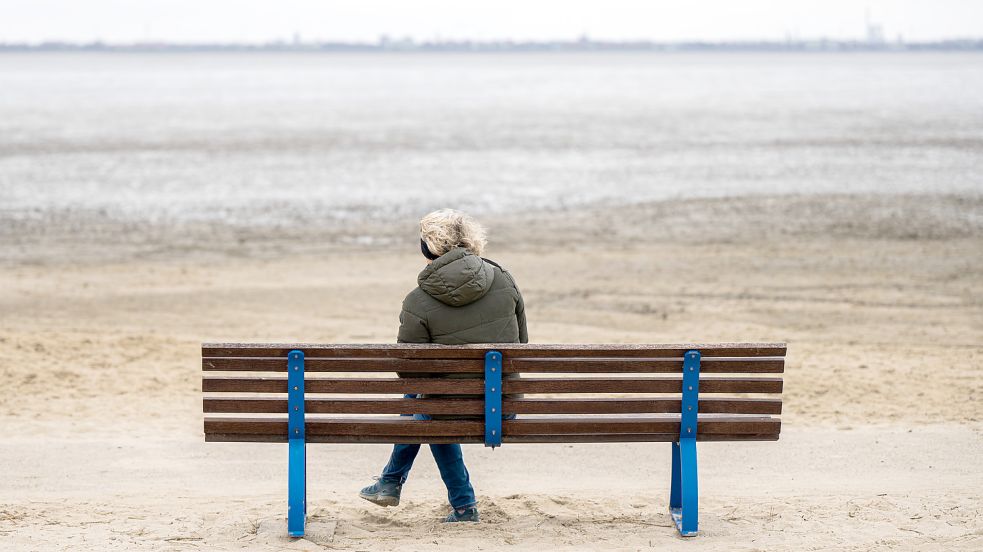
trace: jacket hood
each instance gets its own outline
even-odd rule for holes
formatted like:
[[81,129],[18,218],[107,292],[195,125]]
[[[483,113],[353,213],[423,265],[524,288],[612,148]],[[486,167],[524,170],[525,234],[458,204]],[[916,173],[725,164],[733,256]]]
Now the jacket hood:
[[482,259],[463,248],[452,249],[428,265],[418,276],[419,287],[428,294],[443,303],[452,306],[463,306],[474,302],[483,297],[491,287],[495,276],[493,267]]

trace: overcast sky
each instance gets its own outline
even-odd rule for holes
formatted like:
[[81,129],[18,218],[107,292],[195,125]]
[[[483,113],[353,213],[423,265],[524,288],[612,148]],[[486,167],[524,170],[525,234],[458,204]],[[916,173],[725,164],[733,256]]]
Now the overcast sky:
[[823,37],[849,39],[865,36],[865,10],[892,41],[899,33],[908,41],[983,36],[983,0],[509,0],[0,0],[0,42],[38,42],[47,40],[128,42],[152,40],[179,42],[263,42],[277,39],[290,40],[297,32],[304,40],[375,41],[382,35],[420,39],[570,39],[585,34],[598,39],[700,40],[783,39],[788,35],[804,38]]

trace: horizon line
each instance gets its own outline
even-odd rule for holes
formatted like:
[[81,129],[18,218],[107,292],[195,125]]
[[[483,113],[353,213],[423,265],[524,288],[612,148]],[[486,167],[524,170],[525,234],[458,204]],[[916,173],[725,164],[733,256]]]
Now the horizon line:
[[457,40],[443,39],[417,40],[411,37],[393,38],[383,35],[376,41],[301,40],[297,35],[291,40],[276,39],[265,41],[220,41],[176,42],[163,40],[107,41],[96,39],[88,41],[49,40],[33,42],[0,42],[0,51],[296,51],[353,51],[376,52],[411,51],[504,52],[509,51],[625,51],[748,50],[787,50],[791,51],[814,50],[826,51],[883,50],[983,50],[983,38],[954,38],[939,40],[906,42],[900,38],[892,41],[863,39],[797,38],[788,37],[784,40],[754,39],[716,41],[702,40],[655,41],[651,40],[602,40],[583,37],[568,40],[462,39]]

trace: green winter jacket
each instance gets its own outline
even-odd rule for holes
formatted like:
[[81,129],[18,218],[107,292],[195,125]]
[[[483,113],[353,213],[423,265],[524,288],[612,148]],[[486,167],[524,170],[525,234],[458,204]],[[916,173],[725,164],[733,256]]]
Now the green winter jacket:
[[[528,343],[523,298],[510,273],[494,262],[475,255],[463,248],[454,248],[429,264],[418,276],[418,287],[409,293],[403,301],[398,338],[399,343],[435,343],[449,345],[480,343]],[[475,373],[452,374],[400,373],[400,377],[444,377],[456,379],[481,379],[483,375]],[[473,398],[468,395],[437,395],[442,398]],[[457,419],[471,418],[467,416],[451,416]],[[435,420],[449,416],[434,416]]]
[[528,343],[523,299],[511,275],[496,263],[477,256],[462,248],[454,248],[429,264],[418,276],[418,287],[409,293],[403,302],[398,337],[399,343],[435,343],[448,345],[478,343]]

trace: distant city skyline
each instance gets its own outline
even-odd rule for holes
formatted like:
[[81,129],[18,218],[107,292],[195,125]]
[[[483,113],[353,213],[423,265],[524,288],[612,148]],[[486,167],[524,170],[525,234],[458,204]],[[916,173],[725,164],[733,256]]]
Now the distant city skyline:
[[336,42],[376,44],[384,36],[397,41],[408,37],[418,42],[481,41],[569,41],[584,36],[600,41],[696,42],[805,41],[824,38],[836,41],[868,41],[875,38],[888,42],[920,42],[983,38],[983,0],[872,0],[864,2],[845,0],[802,0],[794,2],[774,0],[698,0],[669,4],[635,0],[475,0],[467,2],[444,0],[389,1],[385,0],[337,0],[329,3],[315,0],[212,0],[205,2],[186,0],[146,0],[139,2],[120,0],[4,0],[0,5],[0,43],[85,42],[124,43],[207,43]]

